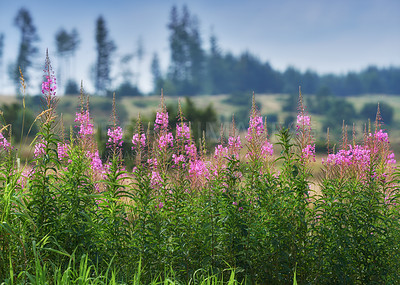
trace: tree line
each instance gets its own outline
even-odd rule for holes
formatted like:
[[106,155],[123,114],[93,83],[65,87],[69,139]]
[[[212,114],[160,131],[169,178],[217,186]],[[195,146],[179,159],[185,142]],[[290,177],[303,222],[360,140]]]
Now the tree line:
[[[345,96],[371,93],[400,94],[400,67],[393,67],[379,68],[375,66],[370,66],[361,71],[338,75],[334,74],[321,75],[311,70],[303,72],[291,66],[282,72],[274,69],[268,62],[264,62],[247,50],[238,56],[222,50],[219,45],[217,36],[213,33],[209,39],[209,50],[204,48],[198,18],[190,12],[187,6],[180,7],[172,6],[170,13],[169,21],[166,26],[169,32],[170,61],[168,70],[161,70],[158,53],[154,53],[152,59],[150,68],[153,79],[154,93],[158,95],[162,88],[166,94],[189,96],[203,94],[232,94],[239,92],[274,93],[296,93],[300,84],[305,93],[316,94],[326,90],[337,96]],[[139,65],[136,77],[131,68],[134,57],[139,64],[143,60],[144,49],[140,40],[136,51],[122,56],[118,62],[122,82],[116,90],[111,90],[112,83],[111,70],[115,62],[116,43],[112,40],[104,17],[99,15],[95,23],[96,60],[90,71],[97,94],[104,95],[116,91],[121,96],[136,96],[142,94],[137,85],[139,76]],[[14,83],[18,94],[20,83],[20,67],[24,75],[25,82],[29,82],[29,71],[33,65],[33,60],[38,51],[37,44],[39,38],[32,17],[27,9],[21,7],[14,20],[14,24],[20,31],[21,38],[17,59],[9,67],[9,76]],[[65,87],[64,93],[79,93],[79,86],[71,78],[70,63],[80,45],[80,37],[77,29],[67,30],[60,28],[55,37],[57,55],[60,64],[59,71]],[[4,34],[0,34],[0,65],[2,60],[4,41]]]

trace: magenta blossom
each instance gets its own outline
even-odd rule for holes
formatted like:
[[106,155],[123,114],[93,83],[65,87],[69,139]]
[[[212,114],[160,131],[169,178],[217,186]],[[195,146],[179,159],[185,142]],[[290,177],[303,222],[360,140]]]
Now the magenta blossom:
[[[45,76],[46,79],[47,80],[42,82],[42,94],[46,95],[47,94],[51,96],[55,96],[57,87],[56,84],[56,78],[55,78],[52,73],[50,76],[48,75]],[[45,72],[47,72],[46,70]]]
[[[145,134],[141,134],[140,136],[140,138],[138,133],[134,134],[132,138],[132,142],[134,146],[145,147],[146,143],[146,138]],[[134,148],[133,146],[132,149]]]
[[122,138],[123,136],[123,132],[121,127],[119,126],[116,127],[108,129],[107,135],[109,136],[108,143],[107,143],[109,148],[112,145],[114,145],[118,147],[121,147],[123,142]]
[[159,139],[158,146],[160,150],[167,148],[167,146],[173,146],[173,137],[172,133],[168,133],[164,135],[161,135]]
[[305,127],[310,127],[311,125],[311,120],[310,116],[302,115],[297,115],[297,123],[296,127],[297,131]]
[[162,179],[160,175],[157,171],[152,171],[151,177],[150,179],[150,183],[153,188],[158,187],[159,187],[163,184],[160,183],[162,183]]
[[3,148],[6,152],[11,146],[11,145],[3,135],[4,134],[0,133],[0,148]]
[[228,148],[226,147],[221,146],[223,145],[217,145],[215,148],[215,152],[214,156],[215,158],[222,157],[228,157]]
[[273,154],[273,144],[272,144],[267,140],[266,139],[264,143],[261,147],[261,152],[264,157],[268,156],[272,156]]
[[193,144],[189,145],[185,145],[185,149],[186,153],[189,158],[189,159],[194,160],[196,159],[197,155],[197,149],[195,145]]
[[99,172],[103,172],[104,170],[103,164],[100,158],[99,153],[97,150],[93,153],[89,151],[87,152],[87,156],[90,160],[91,167],[94,172],[101,171]]
[[34,153],[34,157],[36,158],[41,156],[45,154],[45,150],[46,146],[44,143],[37,143],[35,146]]
[[[172,158],[174,162],[174,164],[178,165],[179,164],[182,162],[182,163],[185,162],[185,158],[182,154],[178,156],[179,155],[173,154],[172,153]],[[183,164],[183,168],[185,165],[186,164]]]
[[148,159],[147,162],[149,165],[155,169],[157,169],[158,165],[158,162],[156,158],[152,159]]
[[[79,129],[79,133],[81,136],[82,137],[87,135],[91,135],[94,133],[93,128],[93,124],[90,123],[90,115],[88,110],[84,111],[80,112],[82,113],[76,113],[76,117],[74,121],[80,123]],[[74,126],[77,127],[79,126]]]
[[371,134],[370,132],[369,137],[375,136],[374,137],[379,141],[380,141],[384,142],[389,143],[389,141],[388,134],[384,132],[382,131],[384,130],[380,130],[377,132],[374,133],[376,134]]
[[176,124],[176,135],[178,139],[183,139],[190,140],[190,130],[187,124],[186,123]]
[[315,144],[311,145],[306,145],[306,147],[302,149],[302,157],[301,155],[302,160],[307,161],[311,161],[311,160],[315,162]]
[[156,130],[160,128],[164,130],[166,130],[168,127],[168,112],[157,112],[156,117],[154,128]]
[[239,157],[240,149],[242,148],[240,136],[234,137],[235,136],[230,136],[228,140],[228,147],[229,153],[237,158]]
[[66,143],[59,143],[58,142],[57,147],[58,158],[61,160],[68,157],[68,153],[70,146]]
[[263,120],[261,116],[253,116],[255,117],[250,117],[250,119],[248,131],[246,137],[247,140],[250,141],[252,140],[254,135],[258,136],[264,132]]
[[189,166],[189,176],[192,177],[199,178],[203,177],[205,178],[209,178],[210,174],[208,169],[204,161],[200,160],[196,160],[194,161],[190,161]]

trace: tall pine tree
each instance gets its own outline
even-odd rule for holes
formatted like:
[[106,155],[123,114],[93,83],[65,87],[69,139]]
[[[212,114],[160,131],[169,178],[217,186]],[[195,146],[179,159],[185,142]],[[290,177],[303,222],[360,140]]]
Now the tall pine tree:
[[104,18],[101,15],[96,22],[96,38],[97,60],[95,66],[95,88],[97,93],[104,95],[110,86],[111,82],[110,74],[111,72],[111,57],[113,52],[115,51],[116,47],[113,41],[109,39],[109,35]]
[[76,29],[73,29],[70,33],[62,28],[56,33],[55,37],[57,50],[58,59],[63,62],[64,72],[62,72],[61,63],[58,69],[59,74],[57,79],[59,84],[63,85],[63,84],[67,86],[66,82],[64,82],[64,78],[67,80],[71,80],[70,63],[70,59],[75,53],[80,43],[79,35]]
[[19,68],[23,72],[24,78],[26,83],[29,83],[29,74],[28,69],[33,65],[32,59],[38,53],[38,49],[35,45],[39,38],[36,32],[36,27],[34,26],[32,18],[29,11],[25,8],[21,8],[18,12],[14,20],[14,25],[20,30],[21,34],[21,40],[17,59],[15,63],[10,65],[9,69],[9,73],[10,79],[14,82],[17,94],[19,93],[20,85],[20,75]]
[[151,71],[152,75],[154,92],[156,93],[156,94],[160,92],[160,91],[163,86],[163,81],[160,64],[158,54],[154,52],[153,57],[151,63]]
[[197,17],[191,16],[188,9],[185,5],[182,10],[182,14],[180,17],[177,7],[173,5],[170,15],[170,21],[167,28],[170,30],[170,37],[171,61],[169,71],[169,80],[175,85],[178,95],[194,95],[202,92],[202,85],[204,77],[204,61],[205,57],[204,52],[201,46],[201,39],[199,31]]

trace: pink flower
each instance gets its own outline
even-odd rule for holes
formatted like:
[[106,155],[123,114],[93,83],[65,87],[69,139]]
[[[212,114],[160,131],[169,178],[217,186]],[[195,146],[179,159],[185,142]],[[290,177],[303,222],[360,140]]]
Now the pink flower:
[[[172,153],[172,158],[174,162],[174,164],[178,165],[178,164],[182,162],[182,163],[185,162],[185,158],[182,154],[178,156],[179,155],[173,154]],[[183,166],[184,168],[184,163]]]
[[253,116],[255,117],[250,117],[250,119],[248,131],[246,137],[247,140],[250,141],[252,140],[254,135],[258,136],[259,135],[263,133],[264,131],[263,121],[261,116]]
[[118,147],[121,147],[123,142],[122,140],[123,134],[122,128],[119,126],[116,127],[108,129],[107,135],[109,136],[108,143],[107,142],[109,148],[112,145],[114,145]]
[[204,161],[200,160],[196,160],[194,161],[190,161],[189,164],[189,176],[198,178],[202,177],[207,178],[209,178],[210,174],[208,169]]
[[0,148],[3,148],[6,152],[11,146],[11,145],[3,135],[4,134],[0,133]]
[[223,145],[217,145],[215,148],[215,152],[214,156],[215,158],[222,157],[227,157],[228,155],[228,148],[226,147],[221,146]]
[[[84,136],[93,134],[93,124],[90,123],[90,115],[88,110],[84,111],[80,112],[82,113],[76,113],[76,117],[74,121],[80,123],[79,129],[79,133],[81,136],[82,137]],[[77,127],[79,126],[74,126]]]
[[52,69],[48,55],[46,55],[45,67],[43,71],[44,71],[44,76],[45,78],[42,83],[42,94],[50,98],[55,96],[57,87],[56,84],[56,78]]
[[242,148],[240,136],[234,137],[235,136],[230,136],[228,139],[228,146],[229,154],[234,156],[237,158],[239,158],[240,149]]
[[44,143],[37,143],[35,146],[34,153],[34,157],[36,158],[41,156],[45,154],[45,150],[46,146]]
[[158,142],[158,146],[160,150],[165,149],[169,144],[172,148],[173,144],[173,137],[172,133],[168,133],[164,135],[161,135]]
[[155,158],[153,159],[148,159],[147,162],[152,168],[157,169],[158,163],[157,159]]
[[97,149],[94,153],[88,151],[86,155],[92,161],[90,162],[92,170],[95,172],[99,171],[102,172],[104,171],[103,166],[103,164],[101,160],[99,154]]
[[261,153],[265,158],[267,155],[272,156],[273,154],[273,145],[269,142],[267,141],[269,140],[265,140],[264,144],[261,147]]
[[313,145],[306,145],[306,147],[302,149],[302,154],[301,158],[305,161],[308,161],[313,160],[315,163],[315,144]]
[[394,164],[392,165],[396,164],[395,155],[394,153],[389,153],[388,157],[387,155],[386,163],[389,164]]
[[150,179],[150,183],[153,188],[156,187],[160,187],[161,185],[162,179],[160,175],[157,171],[152,171],[151,177]]
[[190,130],[187,124],[185,123],[181,123],[176,125],[176,137],[179,139],[183,139],[190,140]]
[[[139,139],[139,133],[138,135],[137,133],[133,135],[132,140],[133,145],[141,147],[145,147],[146,143],[146,138],[145,134],[141,134]],[[133,146],[132,150],[134,148]]]
[[160,202],[158,205],[159,210],[160,209],[163,208],[164,205],[163,202]]
[[46,75],[46,81],[42,82],[42,94],[47,94],[55,96],[56,92],[55,90],[57,89],[56,83],[56,79],[54,76],[50,76]]
[[164,130],[167,130],[168,126],[168,112],[162,113],[164,112],[157,112],[156,117],[154,128],[156,130],[160,128]]
[[241,143],[241,141],[240,136],[235,137],[231,136],[230,136],[228,140],[228,147],[233,149],[238,149],[242,148]]
[[377,133],[376,131],[374,135],[370,134],[369,135],[370,137],[373,136],[378,140],[384,142],[389,143],[389,141],[388,134],[384,132],[382,131],[384,130],[379,130]]
[[185,149],[186,153],[189,158],[189,159],[194,160],[196,159],[197,155],[197,149],[195,145],[193,144],[189,145],[185,145]]
[[297,123],[296,127],[297,131],[305,127],[310,127],[311,125],[311,120],[310,116],[302,115],[297,115]]
[[58,158],[61,160],[68,157],[68,153],[70,146],[66,143],[59,143],[58,142],[57,147]]
[[25,168],[21,173],[21,174],[17,181],[17,185],[18,183],[22,189],[26,186],[27,181],[32,177],[35,172],[35,169],[33,168]]

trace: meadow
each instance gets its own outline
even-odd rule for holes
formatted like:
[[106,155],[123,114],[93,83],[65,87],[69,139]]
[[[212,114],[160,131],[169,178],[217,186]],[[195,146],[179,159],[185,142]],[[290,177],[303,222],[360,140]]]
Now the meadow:
[[[354,137],[345,129],[334,148],[328,135],[327,154],[316,162],[314,123],[307,111],[300,91],[295,124],[290,128],[282,126],[273,134],[268,134],[267,121],[261,115],[253,95],[247,131],[239,132],[233,120],[228,131],[210,151],[206,139],[194,142],[191,127],[180,107],[178,121],[173,131],[170,127],[166,100],[162,95],[156,103],[148,99],[148,107],[157,108],[154,122],[146,126],[139,117],[132,132],[127,134],[119,124],[115,97],[110,115],[112,122],[107,130],[106,152],[100,157],[92,115],[97,111],[90,107],[89,97],[82,92],[76,113],[63,115],[74,117],[74,125],[68,133],[57,114],[56,78],[46,57],[42,94],[43,109],[35,118],[39,131],[31,144],[33,158],[25,161],[21,157],[21,148],[10,139],[10,125],[4,122],[0,132],[0,278],[4,284],[310,284],[398,284],[400,276],[399,170],[378,110],[375,122],[367,125],[362,136]],[[131,168],[126,165],[127,160],[135,162]],[[129,152],[124,151],[129,142]],[[140,110],[133,110],[129,117]]]

